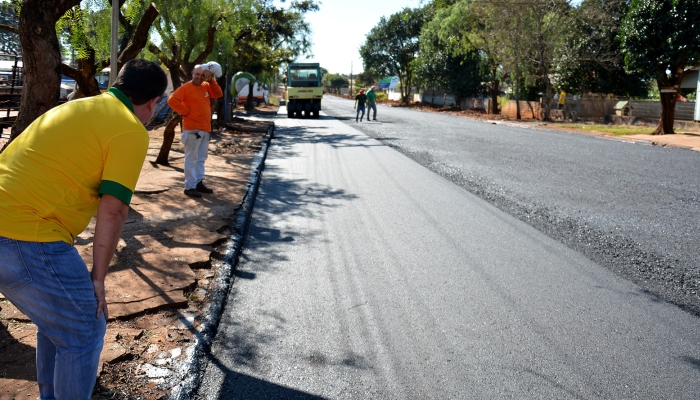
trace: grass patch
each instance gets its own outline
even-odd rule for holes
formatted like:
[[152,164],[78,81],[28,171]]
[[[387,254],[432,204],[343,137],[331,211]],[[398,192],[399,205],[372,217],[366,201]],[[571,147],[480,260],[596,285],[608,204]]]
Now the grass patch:
[[388,100],[388,96],[387,94],[382,92],[378,92],[377,94],[376,92],[376,101],[379,101]]
[[592,131],[607,133],[617,136],[644,134],[650,134],[654,131],[655,127],[645,126],[623,125],[590,124],[562,124],[561,127],[577,129],[577,130]]

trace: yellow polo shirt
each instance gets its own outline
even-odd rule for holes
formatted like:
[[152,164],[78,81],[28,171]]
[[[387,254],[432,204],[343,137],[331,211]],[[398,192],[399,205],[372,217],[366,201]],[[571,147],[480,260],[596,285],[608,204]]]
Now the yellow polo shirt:
[[127,97],[115,87],[107,93],[69,102],[50,110],[38,118],[0,154],[0,236],[18,240],[39,242],[64,241],[72,245],[75,237],[85,229],[98,208],[100,195],[109,194],[129,204],[148,149],[149,137],[143,125],[133,113],[133,106]]

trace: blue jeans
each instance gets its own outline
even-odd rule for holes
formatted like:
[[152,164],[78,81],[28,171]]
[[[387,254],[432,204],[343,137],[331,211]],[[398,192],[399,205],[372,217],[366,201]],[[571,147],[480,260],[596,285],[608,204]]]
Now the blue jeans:
[[365,105],[358,105],[357,107],[356,122],[360,116],[360,111],[362,114],[363,117],[365,113]]
[[37,325],[37,343],[36,354],[37,380],[41,399],[90,399],[95,382],[106,329],[104,314],[96,319],[97,301],[90,275],[84,262],[75,248],[62,241],[44,243],[17,241],[0,236],[0,292]]
[[[182,132],[181,141],[184,147],[184,167],[185,179],[184,190],[195,189],[197,184],[204,179],[205,169],[204,165],[208,155],[208,147],[211,133],[199,130],[186,130]],[[201,137],[197,139],[197,133]]]
[[370,113],[372,110],[374,111],[373,118],[376,119],[377,110],[376,105],[377,104],[369,102],[368,104],[367,115],[369,121],[370,119]]

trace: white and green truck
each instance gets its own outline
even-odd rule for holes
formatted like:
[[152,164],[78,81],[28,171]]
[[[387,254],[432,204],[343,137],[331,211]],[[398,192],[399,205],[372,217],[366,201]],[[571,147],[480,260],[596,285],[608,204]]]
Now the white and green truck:
[[289,118],[311,118],[309,117],[318,118],[323,96],[323,90],[321,82],[321,66],[317,63],[292,63],[288,65],[287,74],[286,102],[287,112]]

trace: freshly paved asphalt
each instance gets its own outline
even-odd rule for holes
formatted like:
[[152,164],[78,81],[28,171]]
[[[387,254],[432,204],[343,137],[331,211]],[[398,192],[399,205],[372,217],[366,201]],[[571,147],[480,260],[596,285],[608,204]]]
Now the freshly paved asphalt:
[[345,120],[358,129],[392,147],[463,188],[581,253],[664,300],[671,302],[700,317],[700,172],[700,152],[674,148],[668,148],[618,141],[587,135],[485,123],[464,118],[379,105],[379,123],[354,123],[352,102],[326,96],[324,107],[326,113]]
[[[200,386],[197,399],[294,399],[637,398],[697,398],[700,379],[700,319],[662,300],[582,254],[475,195],[431,170],[450,167],[437,157],[460,145],[470,147],[471,157],[484,162],[484,167],[460,172],[476,180],[495,180],[495,171],[503,173],[491,187],[503,183],[512,190],[520,186],[512,163],[496,168],[487,162],[489,157],[514,158],[507,150],[496,155],[494,148],[507,145],[490,126],[460,128],[471,140],[459,141],[459,131],[440,135],[447,124],[421,113],[413,120],[400,113],[392,127],[389,110],[380,106],[380,118],[386,118],[382,138],[396,148],[428,152],[433,162],[430,169],[346,123],[324,116],[318,120],[276,119],[276,136],[270,148],[245,247]],[[544,160],[558,147],[554,133],[541,138],[525,130],[512,132],[524,145],[536,140]],[[543,189],[533,196],[546,198],[558,189],[564,199],[566,179],[538,172]],[[325,112],[347,117],[352,113],[351,103],[325,101]],[[575,170],[574,161],[561,153],[556,170]],[[578,137],[571,136],[570,152],[591,152]],[[425,151],[416,135],[443,147]],[[481,143],[492,143],[486,153],[478,149]],[[585,193],[586,199],[597,200],[595,193]],[[600,154],[586,154],[595,161]]]

